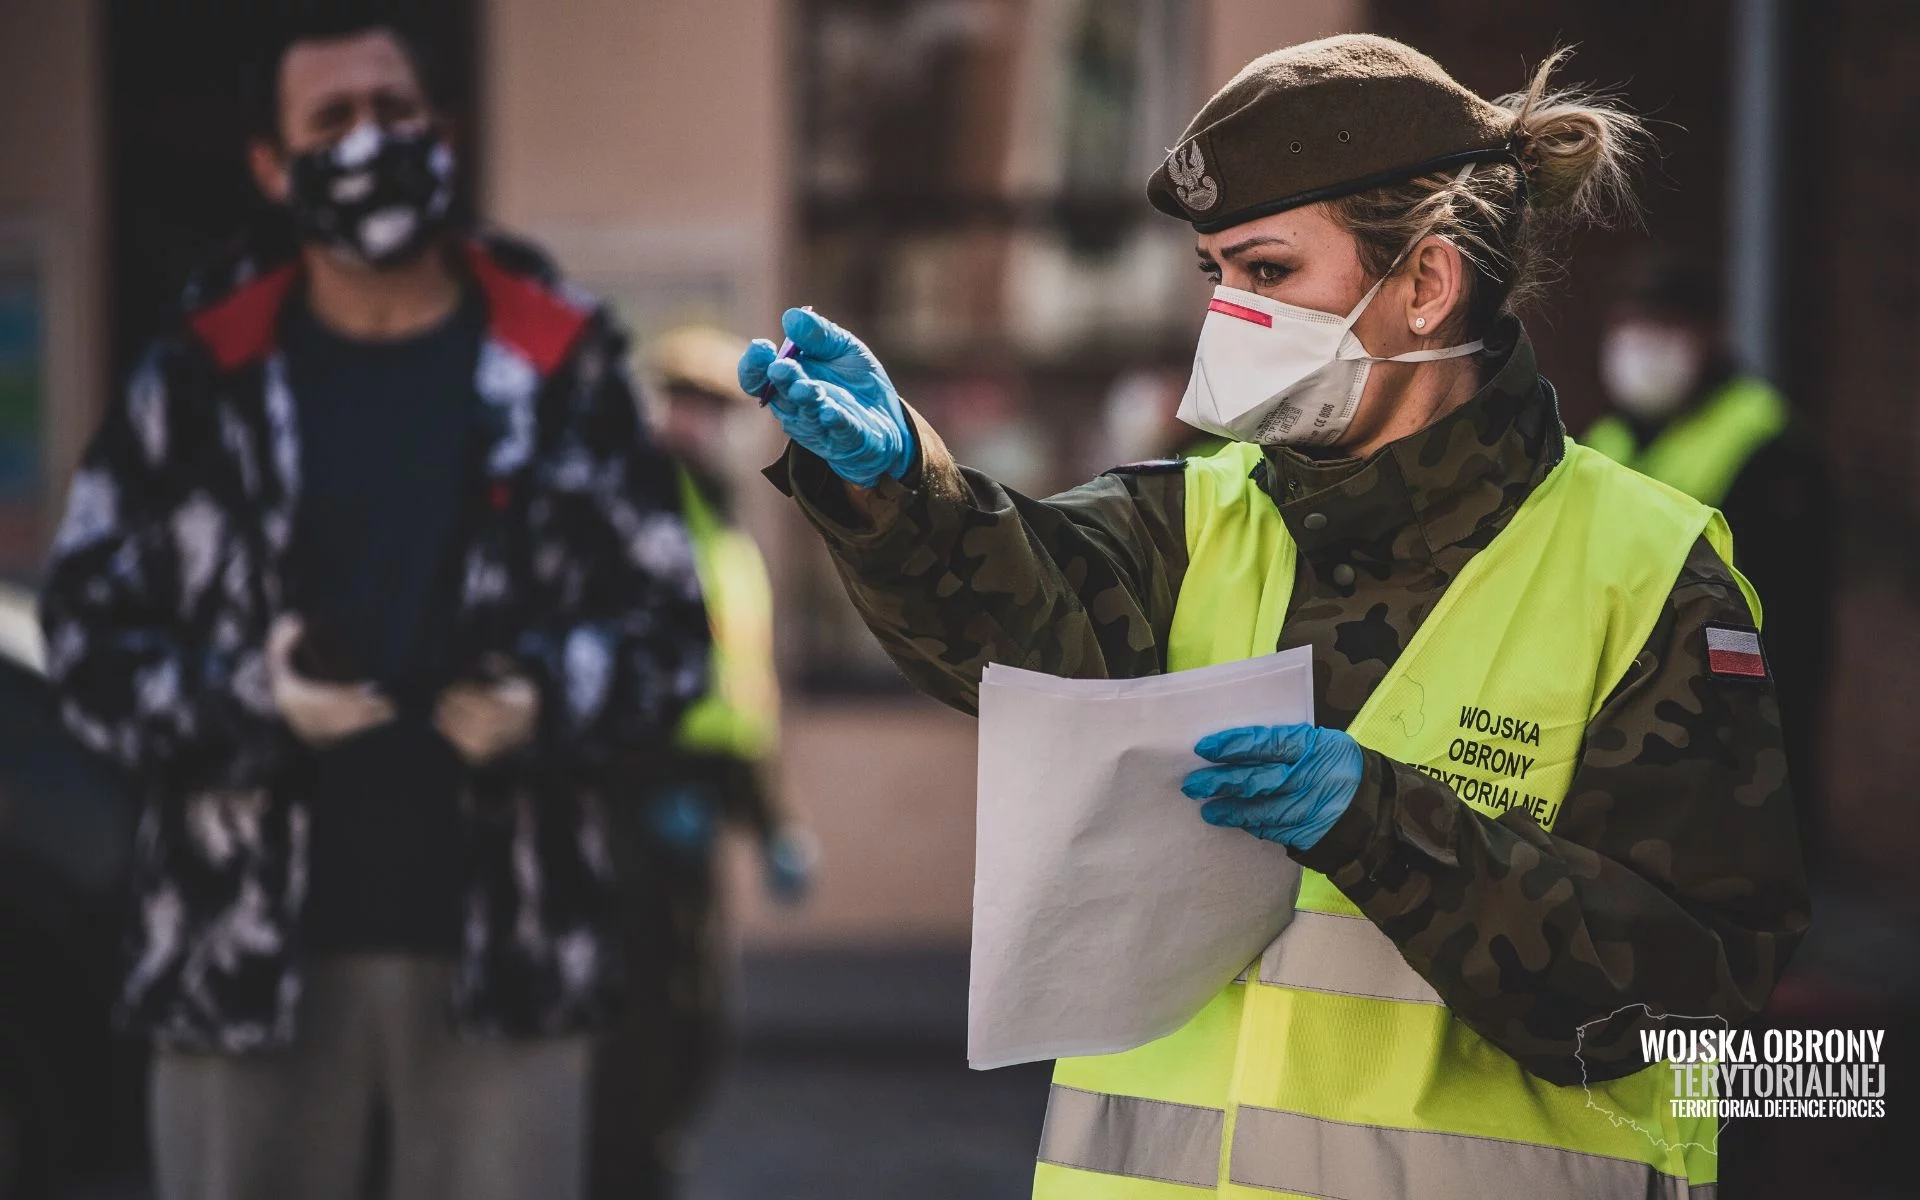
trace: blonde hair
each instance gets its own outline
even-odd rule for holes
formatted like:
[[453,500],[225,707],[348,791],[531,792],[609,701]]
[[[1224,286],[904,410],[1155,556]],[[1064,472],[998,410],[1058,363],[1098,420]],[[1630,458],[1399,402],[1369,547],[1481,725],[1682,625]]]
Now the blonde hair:
[[1423,237],[1438,234],[1457,246],[1473,268],[1466,304],[1448,332],[1483,333],[1499,316],[1521,309],[1538,297],[1550,269],[1545,249],[1556,236],[1576,228],[1637,221],[1639,209],[1632,187],[1633,170],[1651,140],[1642,121],[1607,94],[1578,88],[1551,88],[1551,75],[1572,53],[1564,47],[1539,64],[1526,90],[1496,98],[1493,103],[1514,113],[1513,146],[1521,165],[1505,162],[1481,163],[1463,179],[1454,171],[1438,173],[1328,201],[1330,216],[1357,239],[1362,263],[1371,275],[1386,275],[1401,254]]

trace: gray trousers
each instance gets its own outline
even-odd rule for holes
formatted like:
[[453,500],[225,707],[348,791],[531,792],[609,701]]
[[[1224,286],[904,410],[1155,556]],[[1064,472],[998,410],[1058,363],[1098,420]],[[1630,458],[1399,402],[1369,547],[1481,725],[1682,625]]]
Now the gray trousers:
[[582,1189],[590,1051],[586,1037],[492,1042],[462,1041],[451,1028],[447,1010],[452,964],[443,960],[395,955],[325,958],[309,965],[295,1045],[285,1050],[241,1057],[159,1050],[151,1074],[151,1129],[158,1200],[348,1200],[366,1194],[376,1122],[386,1129],[385,1180],[373,1187],[388,1200],[579,1200]]

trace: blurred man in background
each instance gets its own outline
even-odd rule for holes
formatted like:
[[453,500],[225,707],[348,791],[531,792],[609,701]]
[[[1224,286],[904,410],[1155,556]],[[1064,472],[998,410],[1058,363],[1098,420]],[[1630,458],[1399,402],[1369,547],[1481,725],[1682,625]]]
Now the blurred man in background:
[[1701,263],[1658,249],[1641,256],[1625,273],[1602,340],[1602,379],[1615,412],[1599,420],[1582,438],[1586,444],[1723,512],[1734,534],[1737,566],[1753,583],[1765,607],[1768,659],[1777,679],[1787,754],[1801,802],[1801,835],[1810,851],[1817,829],[1817,736],[1826,676],[1825,634],[1830,622],[1834,553],[1827,524],[1828,484],[1817,446],[1781,394],[1762,379],[1742,373],[1725,340],[1718,280]]
[[672,745],[638,755],[625,775],[637,791],[612,808],[631,990],[626,1015],[601,1042],[595,1088],[593,1195],[611,1200],[667,1196],[692,1163],[692,1128],[715,1080],[723,1049],[725,944],[715,892],[717,837],[729,823],[749,830],[760,846],[768,889],[780,902],[797,903],[809,887],[816,854],[813,839],[787,816],[778,798],[773,770],[778,737],[779,695],[773,655],[773,601],[767,569],[753,538],[737,525],[729,447],[740,431],[730,414],[752,406],[735,379],[735,365],[748,340],[710,327],[685,326],[666,332],[648,346],[643,366],[655,438],[676,460],[676,482],[714,634],[709,689],[684,717]]
[[704,685],[709,639],[672,468],[638,428],[622,337],[603,310],[561,283],[530,248],[453,230],[453,151],[415,40],[388,26],[338,21],[295,29],[263,59],[250,163],[259,188],[289,216],[298,249],[246,244],[195,280],[179,330],[153,345],[85,453],[54,548],[43,611],[51,672],[73,730],[132,769],[146,789],[124,1017],[154,1040],[152,1135],[158,1193],[166,1200],[359,1196],[385,1145],[383,1195],[410,1198],[571,1197],[581,1194],[591,1032],[614,1010],[619,982],[604,812],[607,767],[630,745],[671,728]]

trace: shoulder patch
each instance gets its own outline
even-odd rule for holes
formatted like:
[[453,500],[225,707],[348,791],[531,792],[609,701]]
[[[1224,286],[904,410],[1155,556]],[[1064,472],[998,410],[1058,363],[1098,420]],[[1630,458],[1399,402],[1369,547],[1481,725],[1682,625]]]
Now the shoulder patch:
[[1184,469],[1185,460],[1180,458],[1167,458],[1147,460],[1120,465],[1109,469],[1106,473],[1113,474],[1152,474],[1178,472]]
[[1709,621],[1704,627],[1709,671],[1716,678],[1740,681],[1762,682],[1770,678],[1758,630],[1754,627]]

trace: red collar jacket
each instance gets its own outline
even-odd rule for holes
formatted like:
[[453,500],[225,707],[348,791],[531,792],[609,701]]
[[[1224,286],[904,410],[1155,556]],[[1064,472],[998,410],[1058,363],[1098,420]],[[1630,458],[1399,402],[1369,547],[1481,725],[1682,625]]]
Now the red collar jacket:
[[[305,892],[307,812],[285,778],[299,752],[271,704],[263,658],[266,629],[284,601],[283,568],[299,492],[298,404],[274,341],[281,307],[298,278],[297,264],[265,266],[241,254],[192,290],[180,330],[150,347],[91,442],[75,475],[41,601],[50,672],[71,730],[131,770],[144,796],[122,1019],[168,1045],[242,1052],[287,1041],[301,985],[299,918]],[[563,284],[530,248],[490,238],[465,245],[467,267],[484,298],[490,322],[476,368],[482,466],[463,527],[462,580],[452,636],[456,666],[506,653],[542,686],[542,729],[532,750],[469,777],[462,797],[470,846],[461,966],[452,999],[457,1019],[470,1032],[537,1035],[591,1028],[608,1015],[617,983],[599,769],[625,747],[660,736],[704,688],[709,633],[669,463],[644,437],[625,367],[626,342],[602,307]]]

